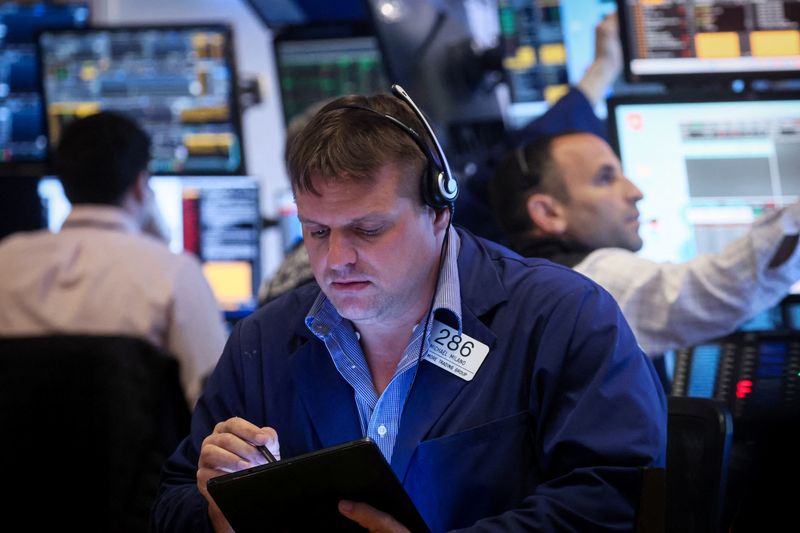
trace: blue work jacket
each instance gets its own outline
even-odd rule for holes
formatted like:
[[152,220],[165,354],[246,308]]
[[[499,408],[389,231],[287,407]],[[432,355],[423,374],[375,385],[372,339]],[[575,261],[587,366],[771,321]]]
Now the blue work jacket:
[[[523,258],[500,246],[460,230],[461,246],[458,261],[462,303],[463,332],[491,348],[471,382],[423,360],[405,407],[390,464],[433,532],[464,528],[474,531],[631,531],[639,492],[640,467],[663,464],[666,442],[666,401],[650,360],[643,354],[613,299],[598,285],[572,270],[546,261]],[[208,531],[207,505],[195,486],[200,444],[218,422],[237,416],[277,430],[284,459],[362,437],[353,390],[337,371],[324,344],[307,329],[303,320],[320,290],[310,284],[284,295],[237,324],[194,412],[191,433],[168,461],[153,516],[157,531]]]

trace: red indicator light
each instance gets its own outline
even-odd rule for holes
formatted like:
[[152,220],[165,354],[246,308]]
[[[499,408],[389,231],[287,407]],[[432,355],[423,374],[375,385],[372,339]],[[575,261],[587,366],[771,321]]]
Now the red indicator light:
[[736,399],[743,399],[752,392],[752,386],[753,384],[751,380],[739,380],[736,385]]

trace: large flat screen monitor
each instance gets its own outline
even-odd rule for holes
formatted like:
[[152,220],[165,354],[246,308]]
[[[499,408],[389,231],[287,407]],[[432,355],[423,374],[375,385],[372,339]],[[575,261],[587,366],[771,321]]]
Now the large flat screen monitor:
[[47,122],[51,149],[57,144],[64,125],[73,119],[103,110],[113,110],[130,115],[142,125],[153,141],[151,172],[155,174],[178,175],[241,175],[244,170],[240,117],[236,93],[236,74],[233,57],[232,36],[229,27],[214,25],[98,28],[66,31],[45,31],[39,39]]
[[705,101],[701,99],[649,98],[613,98],[609,100],[609,115],[614,139],[626,176],[642,190],[644,198],[639,204],[642,222],[641,233],[644,243],[640,255],[658,261],[682,262],[703,253],[720,251],[730,241],[746,232],[753,221],[762,214],[795,201],[800,195],[800,94],[748,99],[740,94],[730,101]]
[[[237,316],[255,309],[260,281],[260,233],[259,184],[254,178],[241,176],[199,177],[155,176],[149,180],[169,235],[169,246],[174,253],[185,251],[195,254],[202,263],[204,273],[223,311],[229,316]],[[39,183],[38,189],[46,225],[51,231],[58,231],[71,208],[59,180],[54,178],[43,178]]]
[[800,2],[783,0],[694,1],[688,2],[673,0],[618,0],[626,63],[626,72],[630,80],[675,80],[682,77],[683,81],[697,82],[697,75],[726,78],[754,78],[797,77],[800,72]]
[[36,36],[38,31],[50,28],[79,28],[88,24],[89,10],[85,3],[64,3],[60,4],[1,2],[0,7],[0,176],[16,175],[39,176],[44,172],[47,152],[47,141],[43,125],[43,110],[38,77],[38,64],[36,54]]
[[281,92],[281,99],[286,123],[315,103],[331,98],[349,94],[371,94],[389,91],[389,82],[378,39],[372,34],[355,26],[290,27],[277,34],[274,43],[274,49]]

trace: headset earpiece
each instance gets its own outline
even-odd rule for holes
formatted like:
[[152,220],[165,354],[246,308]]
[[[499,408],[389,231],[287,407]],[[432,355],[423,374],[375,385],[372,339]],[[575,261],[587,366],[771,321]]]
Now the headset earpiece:
[[345,104],[330,110],[345,108],[367,111],[386,118],[408,135],[422,151],[428,163],[421,180],[421,194],[424,202],[429,206],[437,210],[447,208],[451,210],[459,191],[457,182],[452,175],[449,165],[438,141],[432,129],[420,111],[400,85],[392,85],[392,91],[395,96],[404,101],[420,121],[433,142],[438,158],[433,155],[429,146],[416,131],[393,116],[380,112],[368,107],[354,104]]

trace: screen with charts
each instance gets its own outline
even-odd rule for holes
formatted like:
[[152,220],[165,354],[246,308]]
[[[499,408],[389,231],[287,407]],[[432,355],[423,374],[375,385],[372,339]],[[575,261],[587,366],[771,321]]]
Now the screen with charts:
[[88,24],[89,10],[85,3],[58,4],[3,2],[0,6],[0,175],[27,173],[35,175],[42,171],[47,149],[47,141],[43,126],[43,110],[39,84],[36,51],[36,35],[39,30],[51,28],[79,28]]
[[300,34],[288,31],[275,38],[274,47],[281,91],[281,97],[286,124],[312,104],[330,98],[350,94],[372,94],[389,90],[389,83],[377,38],[371,35],[330,36],[324,34],[317,36],[302,35],[304,28],[298,28]]
[[[154,176],[149,181],[170,237],[169,246],[175,254],[184,251],[193,253],[200,259],[204,273],[223,311],[229,316],[245,314],[255,309],[260,277],[260,233],[259,187],[257,181],[250,177],[178,177]],[[55,178],[45,178],[39,181],[38,189],[47,226],[51,231],[58,231],[70,210],[70,205],[63,192],[60,181]]]
[[567,63],[567,56],[562,27],[560,0],[499,0],[498,5],[500,28],[500,44],[502,48],[503,66],[510,82],[511,98],[513,102],[538,102],[543,101],[554,102],[566,91],[568,82]]
[[226,26],[198,26],[107,28],[43,32],[39,39],[47,123],[51,148],[57,144],[63,127],[72,119],[105,110],[117,111],[129,115],[141,124],[153,141],[150,169],[153,174],[196,175],[242,174],[244,168],[240,120],[235,88],[236,84],[231,32]]
[[731,77],[771,77],[781,75],[797,76],[800,71],[800,0],[723,0],[686,2],[675,0],[619,0],[628,76],[635,78],[651,79],[703,74]]
[[572,0],[563,2],[558,0],[500,0],[498,4],[499,26],[499,45],[502,51],[503,67],[508,80],[511,96],[508,117],[513,127],[519,127],[543,113],[568,90],[568,84],[578,82],[594,59],[595,37],[595,27],[603,17],[616,11],[616,2],[612,0]]
[[626,176],[642,190],[645,198],[638,204],[641,215],[642,256],[658,261],[682,262],[703,253],[717,252],[735,238],[746,232],[753,221],[762,214],[795,201],[800,195],[800,95],[786,95],[785,99],[746,100],[741,94],[738,101],[677,101],[673,99],[613,98],[609,101],[609,114],[613,134]]

